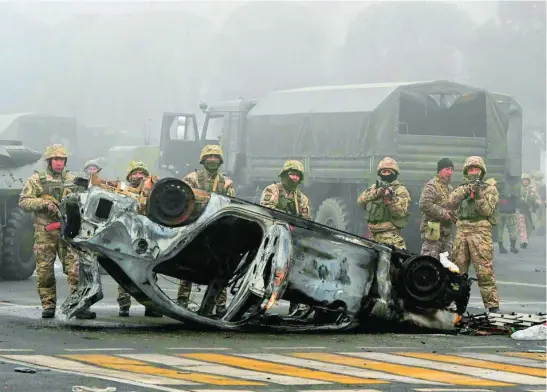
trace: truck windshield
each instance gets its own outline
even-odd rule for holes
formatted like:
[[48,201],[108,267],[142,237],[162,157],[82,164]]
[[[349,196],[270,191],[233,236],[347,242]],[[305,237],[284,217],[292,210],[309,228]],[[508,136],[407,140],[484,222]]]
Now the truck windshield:
[[205,140],[220,140],[223,133],[224,123],[224,115],[216,115],[210,116],[208,120],[207,127],[205,135]]

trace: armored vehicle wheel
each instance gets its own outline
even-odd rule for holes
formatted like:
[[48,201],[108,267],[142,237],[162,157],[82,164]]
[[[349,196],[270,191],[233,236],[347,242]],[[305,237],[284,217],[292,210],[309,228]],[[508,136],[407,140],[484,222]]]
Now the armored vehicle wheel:
[[28,279],[33,273],[36,267],[36,261],[33,248],[34,242],[34,229],[31,215],[16,207],[9,216],[3,234],[2,264],[0,270],[0,277],[6,280],[12,280],[16,281]]
[[336,229],[348,232],[351,230],[351,223],[349,210],[343,199],[339,198],[328,198],[319,206],[315,220],[317,222]]

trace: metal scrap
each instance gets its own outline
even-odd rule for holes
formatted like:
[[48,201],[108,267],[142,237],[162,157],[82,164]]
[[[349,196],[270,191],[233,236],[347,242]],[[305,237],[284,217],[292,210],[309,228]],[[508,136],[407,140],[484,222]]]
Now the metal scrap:
[[460,329],[460,333],[467,334],[475,334],[479,335],[490,334],[498,334],[505,335],[537,325],[544,324],[547,320],[547,313],[528,314],[512,312],[513,313],[485,313],[472,315],[468,313],[463,316],[458,325]]

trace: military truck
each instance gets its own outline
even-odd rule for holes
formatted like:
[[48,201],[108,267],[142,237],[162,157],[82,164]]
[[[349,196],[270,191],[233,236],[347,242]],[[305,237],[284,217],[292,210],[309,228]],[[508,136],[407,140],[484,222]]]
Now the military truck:
[[463,163],[467,156],[480,155],[486,159],[489,175],[500,181],[512,180],[520,176],[522,156],[522,108],[512,97],[449,81],[418,82],[314,87],[273,92],[258,100],[238,100],[202,106],[205,118],[201,134],[197,129],[194,115],[182,113],[165,113],[162,124],[160,165],[180,177],[198,165],[199,150],[206,143],[220,143],[225,153],[224,171],[234,179],[239,196],[256,202],[262,189],[276,180],[284,159],[300,159],[307,170],[303,189],[310,197],[312,212],[316,221],[354,234],[366,235],[367,229],[363,221],[363,211],[355,205],[359,194],[377,180],[376,167],[383,157],[390,156],[397,160],[401,170],[400,179],[409,190],[412,198],[410,223],[404,231],[409,250],[419,252],[421,242],[418,227],[421,218],[418,203],[423,185],[436,174],[436,161],[448,156],[456,165],[453,183],[460,182]]
[[26,147],[19,141],[0,140],[0,222],[1,226],[0,235],[0,278],[7,280],[26,280],[33,274],[36,264],[33,248],[34,242],[34,231],[32,215],[25,212],[18,207],[18,200],[26,179],[31,176],[34,171],[43,169],[40,165],[41,153]]

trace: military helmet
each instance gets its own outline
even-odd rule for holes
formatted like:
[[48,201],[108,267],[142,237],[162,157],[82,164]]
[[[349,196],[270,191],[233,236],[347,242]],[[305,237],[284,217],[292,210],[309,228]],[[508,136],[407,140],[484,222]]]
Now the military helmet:
[[485,163],[482,157],[478,156],[470,156],[465,160],[463,169],[463,173],[464,175],[466,174],[468,169],[472,167],[476,167],[481,169],[482,171],[482,176],[486,175],[487,172]]
[[68,158],[66,150],[64,146],[60,144],[53,144],[55,145],[48,146],[45,151],[43,155],[43,159],[46,160],[54,158],[63,158],[67,159]]
[[96,160],[88,160],[84,165],[84,171],[91,167],[97,167],[95,168],[100,169],[100,166]]
[[200,156],[200,162],[198,163],[202,164],[206,156],[211,155],[218,155],[220,158],[220,162],[222,165],[223,161],[223,152],[220,146],[218,145],[206,145],[202,150]]
[[531,176],[529,174],[523,173],[521,176],[521,181],[526,179],[530,181],[531,181]]
[[301,181],[304,181],[304,173],[305,169],[303,164],[300,161],[296,160],[287,160],[284,164],[280,172],[280,176],[285,173],[292,170],[292,171],[296,171],[300,173]]
[[393,171],[397,174],[401,174],[400,173],[399,167],[397,163],[393,158],[389,157],[385,157],[379,162],[377,170],[377,174],[379,174],[382,170],[389,169]]
[[126,180],[129,181],[129,178],[131,174],[135,171],[139,170],[143,171],[146,176],[150,175],[149,171],[145,163],[141,161],[131,161],[128,166],[126,174]]

